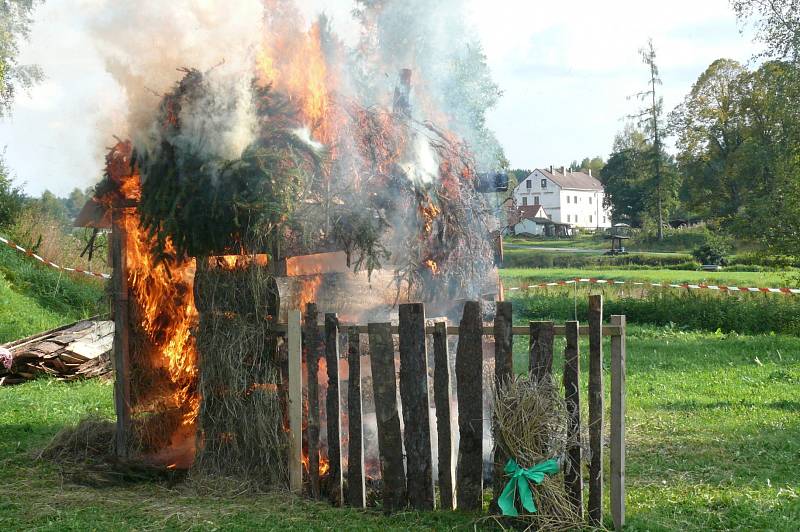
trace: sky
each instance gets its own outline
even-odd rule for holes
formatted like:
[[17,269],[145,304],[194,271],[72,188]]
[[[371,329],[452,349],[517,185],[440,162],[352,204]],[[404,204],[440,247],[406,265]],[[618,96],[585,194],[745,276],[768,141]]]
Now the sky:
[[[466,0],[466,15],[475,35],[482,40],[493,77],[504,93],[497,107],[489,112],[488,121],[504,148],[512,167],[527,168],[568,165],[571,161],[610,153],[615,134],[623,128],[627,116],[636,113],[640,105],[633,96],[646,88],[648,73],[637,52],[652,37],[662,78],[665,110],[670,110],[682,100],[693,83],[713,60],[724,57],[746,62],[758,51],[748,28],[742,33],[727,0],[634,1],[630,0],[539,2],[527,0]],[[86,188],[100,179],[105,149],[115,143],[111,132],[124,130],[125,94],[109,73],[88,31],[92,9],[111,0],[48,0],[37,10],[30,40],[22,44],[21,62],[39,64],[47,78],[28,94],[19,94],[9,118],[0,119],[0,147],[16,181],[30,194],[39,195],[45,188],[63,196],[75,187]],[[323,7],[343,33],[354,26],[345,0],[303,0],[303,9],[309,14]]]

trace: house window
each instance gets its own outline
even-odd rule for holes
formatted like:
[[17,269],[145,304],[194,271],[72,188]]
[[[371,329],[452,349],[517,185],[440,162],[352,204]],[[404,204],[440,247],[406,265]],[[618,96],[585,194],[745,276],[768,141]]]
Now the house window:
[[590,195],[589,199],[589,203],[591,206],[592,202],[592,198]]
[[547,179],[543,179],[545,178],[541,179],[541,188],[547,188]]
[[527,206],[528,205],[527,201],[527,197],[522,197],[522,204],[523,206]]
[[567,222],[570,222],[570,215],[567,215]]
[[526,187],[527,189],[531,189],[532,187],[532,182],[529,178],[527,181],[526,179]]
[[605,215],[602,219],[602,221],[605,225],[606,221]]
[[568,196],[566,197],[567,203],[570,203],[570,197]]
[[592,223],[593,219],[593,216],[591,215],[589,215],[589,223]]
[[575,196],[574,197],[574,203],[578,204],[576,203],[578,203],[578,199],[577,195]]
[[534,205],[539,205],[539,196],[534,196]]
[[576,213],[575,218],[575,223],[578,223],[578,216]]

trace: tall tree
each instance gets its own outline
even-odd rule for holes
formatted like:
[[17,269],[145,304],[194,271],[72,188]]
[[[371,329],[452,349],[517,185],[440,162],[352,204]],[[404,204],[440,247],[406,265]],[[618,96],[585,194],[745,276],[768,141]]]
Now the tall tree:
[[800,0],[732,0],[731,4],[740,22],[754,19],[756,30],[756,39],[765,44],[767,48],[762,55],[773,58],[793,62],[800,62]]
[[20,40],[28,37],[32,20],[32,16],[37,0],[0,0],[0,118],[8,113],[11,104],[18,89],[26,89],[42,78],[42,73],[39,67],[32,65],[25,65],[18,62]]
[[599,179],[604,184],[606,206],[612,208],[612,216],[615,222],[623,222],[636,226],[641,226],[643,216],[647,209],[647,199],[650,186],[648,153],[650,148],[646,135],[632,124],[627,124],[624,130],[616,135],[611,156],[599,173]]
[[657,203],[657,213],[658,225],[657,232],[659,240],[663,240],[664,209],[666,186],[662,169],[664,156],[662,145],[663,129],[663,99],[658,93],[657,89],[662,83],[656,61],[656,53],[651,39],[649,39],[647,45],[639,51],[642,61],[647,67],[649,72],[648,89],[637,94],[638,99],[646,105],[635,117],[639,120],[639,124],[649,136],[651,140],[650,158],[653,171],[655,191]]

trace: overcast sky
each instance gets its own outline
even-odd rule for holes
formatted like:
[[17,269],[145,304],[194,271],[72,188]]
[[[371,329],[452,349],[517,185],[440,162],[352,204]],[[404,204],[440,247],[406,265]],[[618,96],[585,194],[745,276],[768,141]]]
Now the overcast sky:
[[[631,0],[540,2],[525,0],[468,0],[468,17],[483,42],[492,72],[505,94],[488,118],[514,167],[542,167],[552,164],[559,166],[587,156],[608,156],[615,134],[624,126],[624,118],[636,111],[638,103],[629,97],[645,87],[648,75],[637,52],[651,36],[657,51],[666,110],[675,106],[689,90],[694,80],[714,60],[722,56],[747,62],[756,50],[748,31],[742,36],[727,0],[683,0],[657,1]],[[100,179],[104,149],[114,143],[108,132],[124,120],[124,95],[107,71],[86,31],[89,8],[109,0],[48,0],[37,11],[31,39],[23,47],[21,61],[40,64],[48,78],[28,95],[18,97],[11,117],[0,121],[0,147],[6,146],[5,159],[17,179],[30,194],[39,194],[46,188],[65,196],[73,187],[87,187]],[[345,1],[305,0],[309,11],[324,4],[338,26],[351,26]]]

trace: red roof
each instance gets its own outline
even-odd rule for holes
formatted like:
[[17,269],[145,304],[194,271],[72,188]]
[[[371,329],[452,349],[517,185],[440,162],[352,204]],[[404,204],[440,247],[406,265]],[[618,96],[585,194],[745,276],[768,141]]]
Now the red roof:
[[509,225],[515,225],[521,221],[521,220],[528,219],[532,220],[536,218],[548,218],[548,216],[542,205],[536,204],[537,205],[518,206],[509,208],[508,221]]

